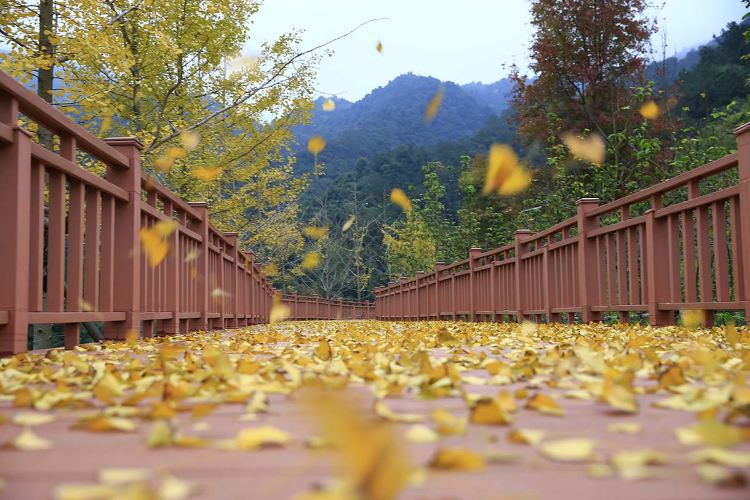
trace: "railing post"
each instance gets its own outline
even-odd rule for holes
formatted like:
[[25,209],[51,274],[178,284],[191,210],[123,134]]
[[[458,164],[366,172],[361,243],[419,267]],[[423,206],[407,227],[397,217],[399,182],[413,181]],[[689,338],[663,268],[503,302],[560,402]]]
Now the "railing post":
[[587,238],[587,232],[600,226],[597,219],[586,214],[599,206],[599,198],[583,198],[576,202],[577,213],[578,253],[577,251],[579,281],[579,297],[582,322],[600,321],[603,314],[591,310],[592,305],[596,304],[598,287],[596,271],[597,259],[595,243]]
[[201,317],[197,320],[198,324],[198,330],[208,330],[208,313],[210,296],[208,270],[209,246],[209,231],[208,206],[206,202],[189,202],[189,205],[197,211],[200,218],[200,222],[197,229],[197,233],[201,236],[200,248],[200,252],[195,262],[197,273],[198,306]]
[[399,319],[404,320],[408,319],[408,314],[409,312],[406,301],[406,293],[404,287],[408,280],[406,277],[402,276],[398,279],[399,286],[400,304]]
[[[179,230],[175,230],[169,237],[170,248],[165,259],[164,265],[166,266],[166,286],[167,290],[166,301],[166,309],[172,313],[172,318],[159,322],[161,333],[168,334],[176,334],[180,333],[180,315],[181,311],[180,294],[181,287],[185,285],[181,282],[180,270],[183,264],[180,259],[180,234]],[[164,211],[170,218],[173,213],[173,205],[171,200],[164,202]],[[181,218],[180,223],[185,224],[184,214]]]
[[105,337],[113,339],[125,339],[129,330],[141,331],[140,302],[141,274],[141,248],[139,234],[141,226],[141,167],[140,152],[143,146],[137,138],[109,138],[104,141],[129,158],[129,169],[108,165],[106,179],[128,192],[129,199],[127,203],[115,203],[115,231],[113,291],[113,310],[126,312],[126,321],[109,323],[105,328]]
[[0,198],[0,234],[7,240],[5,244],[0,245],[0,273],[3,283],[0,287],[0,312],[8,313],[7,323],[0,325],[0,355],[27,351],[29,291],[30,264],[29,260],[30,244],[31,143],[31,136],[27,131],[17,126],[18,112],[17,102],[12,97],[5,95],[0,102],[0,122],[13,127],[13,143],[0,146],[0,184],[3,188],[3,194]]
[[442,311],[440,311],[440,273],[445,267],[445,263],[441,261],[435,262],[435,300],[436,320],[440,320]]
[[228,299],[230,305],[229,309],[233,314],[234,317],[231,325],[224,325],[229,326],[239,327],[239,321],[238,286],[240,273],[238,265],[240,255],[239,248],[239,240],[237,232],[225,232],[224,235],[231,243],[232,247],[229,253],[233,260],[231,277],[225,276],[224,289],[230,296],[224,298],[225,303]]
[[515,274],[516,316],[518,322],[522,322],[525,318],[524,310],[526,309],[526,296],[525,298],[526,285],[522,271],[523,266],[521,256],[526,253],[528,246],[524,241],[533,233],[527,229],[519,229],[514,232],[515,258],[516,259],[514,268]]
[[[427,274],[423,271],[417,271],[415,276],[416,290],[416,312],[417,320],[421,319],[422,313],[420,309],[420,279],[423,279]],[[427,291],[428,295],[428,299],[427,303],[429,303],[429,287]],[[428,311],[426,311],[428,317],[429,315],[429,306],[428,304]]]
[[659,326],[673,323],[673,311],[664,311],[659,309],[659,303],[669,301],[669,273],[668,248],[665,244],[668,237],[667,230],[668,230],[666,218],[655,219],[655,211],[661,207],[661,195],[655,195],[651,201],[651,208],[645,213],[646,225],[646,277],[641,278],[647,280],[648,299],[647,303],[650,325]]
[[476,299],[479,293],[475,278],[475,271],[476,263],[475,261],[482,252],[481,248],[473,247],[469,249],[469,257],[470,279],[469,285],[470,291],[470,321],[476,321]]
[[750,318],[750,259],[747,255],[750,251],[750,122],[736,129],[735,133],[737,142],[739,187],[739,210],[735,215],[740,236],[733,235],[733,240],[736,236],[739,244],[735,244],[737,270],[735,270],[735,274],[738,278],[735,284],[735,300],[745,302],[745,315],[746,319]]
[[546,244],[543,250],[543,283],[544,301],[547,323],[559,322],[561,314],[552,312],[552,295],[550,269],[549,244]]

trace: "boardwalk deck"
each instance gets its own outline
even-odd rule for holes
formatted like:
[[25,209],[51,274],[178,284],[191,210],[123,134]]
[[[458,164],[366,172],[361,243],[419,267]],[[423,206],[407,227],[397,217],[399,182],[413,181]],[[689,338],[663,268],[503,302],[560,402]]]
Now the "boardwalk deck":
[[[649,346],[628,349],[645,361],[635,383],[639,410],[636,414],[622,413],[598,401],[562,397],[566,391],[582,390],[599,376],[586,366],[570,364],[571,373],[554,373],[556,355],[575,347],[577,334],[586,337],[586,326],[569,335],[544,324],[536,333],[509,325],[454,323],[396,323],[327,321],[262,326],[216,335],[152,339],[131,347],[120,344],[111,349],[81,352],[77,356],[91,366],[89,376],[76,372],[76,361],[47,354],[2,360],[0,413],[10,421],[0,427],[0,442],[9,442],[21,429],[11,422],[14,416],[33,409],[14,406],[19,389],[30,389],[29,402],[43,408],[52,400],[36,389],[55,387],[38,376],[57,381],[57,389],[80,394],[92,407],[51,409],[54,421],[32,427],[35,434],[51,442],[51,449],[34,451],[0,448],[0,476],[7,482],[0,498],[17,499],[53,498],[56,487],[71,483],[96,483],[103,468],[146,468],[157,477],[167,473],[194,486],[190,498],[292,498],[338,476],[338,451],[309,449],[304,442],[321,433],[309,407],[298,402],[302,388],[287,394],[272,393],[294,385],[297,375],[309,386],[313,381],[332,380],[347,367],[348,395],[359,401],[358,414],[379,421],[370,409],[371,390],[382,382],[420,375],[406,360],[422,348],[429,349],[433,367],[450,360],[460,372],[452,390],[431,399],[417,397],[414,378],[404,384],[401,393],[383,399],[394,412],[425,415],[424,425],[433,426],[428,415],[437,408],[468,418],[470,409],[461,394],[495,395],[501,390],[526,390],[510,425],[469,425],[464,435],[444,435],[435,443],[416,444],[402,437],[411,424],[389,422],[414,467],[427,470],[402,489],[399,498],[465,498],[526,499],[539,498],[738,499],[749,497],[747,487],[724,488],[704,482],[688,459],[695,447],[684,446],[675,438],[675,429],[696,424],[696,412],[653,407],[653,403],[680,392],[650,391],[656,382],[649,378],[646,349],[652,349],[667,368],[699,343],[718,338],[718,333],[683,333],[673,328],[623,333],[625,339],[649,333],[654,340]],[[138,376],[154,376],[158,385],[163,340],[188,347],[188,362],[181,353],[172,383],[188,380],[200,389],[187,398],[173,400],[176,406],[191,408],[195,401],[231,397],[232,391],[220,382],[212,382],[217,368],[210,345],[226,350],[236,384],[250,399],[257,390],[270,390],[267,412],[258,413],[255,421],[240,421],[247,412],[244,404],[224,402],[202,419],[191,419],[189,411],[178,411],[173,423],[182,434],[205,438],[205,447],[189,448],[174,446],[152,449],[145,445],[154,423],[144,415],[127,419],[137,427],[133,432],[92,432],[70,428],[85,415],[102,411],[107,406],[86,392],[107,364],[126,391],[116,402],[133,393]],[[596,450],[590,459],[575,463],[553,461],[540,452],[539,447],[507,442],[509,429],[544,429],[546,441],[583,436],[596,440]],[[667,454],[667,464],[649,467],[655,477],[629,481],[616,475],[596,479],[589,474],[591,463],[608,464],[616,452],[648,448]],[[291,434],[289,445],[250,451],[215,450],[216,443],[232,439],[241,429],[269,424]],[[427,467],[437,448],[464,447],[485,455],[505,457],[475,471],[434,470]],[[735,384],[733,376],[747,370],[749,346],[737,344],[736,351],[727,350],[726,360],[714,367],[713,387]],[[538,391],[555,397],[566,415],[559,417],[524,408],[525,401]],[[490,376],[484,356],[500,360],[512,369],[512,381]],[[368,384],[354,374],[357,348],[375,376]],[[622,421],[642,424],[643,430],[636,434],[611,433],[607,425]],[[329,339],[334,352],[330,360],[319,360],[313,352],[323,337]],[[614,339],[618,332],[590,329],[588,340]],[[133,407],[138,412],[151,412],[159,398],[145,398]],[[684,361],[687,388],[702,382],[688,376],[697,367]],[[748,432],[747,416],[737,416],[733,429]],[[715,405],[725,417],[732,404],[732,397]],[[602,354],[609,365],[616,363],[611,344]],[[744,440],[732,450],[750,452],[750,441]],[[243,360],[259,365],[256,373],[252,366],[239,367]],[[526,350],[532,345],[537,347],[534,357]],[[747,341],[747,333],[740,330],[740,338]],[[556,335],[570,339],[561,343]],[[528,376],[518,375],[528,367]],[[671,341],[672,351],[663,349]]]

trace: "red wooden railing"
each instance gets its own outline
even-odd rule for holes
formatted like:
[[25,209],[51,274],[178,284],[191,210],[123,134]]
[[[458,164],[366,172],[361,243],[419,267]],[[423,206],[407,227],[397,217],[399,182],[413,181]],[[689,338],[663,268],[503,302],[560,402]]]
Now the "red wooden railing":
[[291,318],[297,320],[320,319],[374,319],[375,315],[375,311],[374,304],[367,302],[362,302],[339,300],[329,300],[314,296],[303,296],[295,294],[288,294],[283,297],[282,303],[288,306],[291,312]]
[[[26,351],[29,324],[65,324],[65,347],[78,345],[81,322],[104,322],[104,337],[123,340],[129,331],[172,333],[233,327],[266,322],[275,292],[251,254],[240,250],[236,233],[222,233],[209,222],[206,203],[187,203],[142,173],[139,141],[131,138],[98,139],[4,73],[0,74],[0,238],[0,354]],[[314,298],[316,308],[302,306],[311,298],[286,298],[287,302],[294,303],[292,319],[372,317],[372,305]],[[164,261],[152,269],[141,249],[138,231],[165,219],[177,222],[169,241],[170,249]],[[19,124],[20,117],[51,132],[58,147],[49,149],[32,140],[32,135]],[[82,159],[97,161],[105,173],[103,177],[79,166]]]
[[[648,313],[651,325],[673,324],[676,311],[688,309],[710,311],[742,311],[750,318],[750,123],[735,130],[739,151],[649,188],[601,206],[598,199],[582,199],[577,202],[577,215],[539,233],[518,229],[512,243],[493,250],[470,249],[468,259],[448,265],[438,262],[432,273],[417,273],[414,279],[401,278],[398,282],[376,289],[376,318],[381,319],[499,319],[506,316],[524,319],[559,321],[562,314],[579,314],[583,321],[601,321],[604,312],[617,312],[621,321],[627,321],[630,312]],[[716,175],[737,179],[733,186],[713,190],[709,184]],[[711,324],[712,316],[706,313],[706,323]]]

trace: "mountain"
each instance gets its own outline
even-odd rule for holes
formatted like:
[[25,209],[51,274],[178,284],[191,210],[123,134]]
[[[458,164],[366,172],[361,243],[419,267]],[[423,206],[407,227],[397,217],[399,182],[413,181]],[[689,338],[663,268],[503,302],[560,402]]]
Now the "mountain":
[[509,100],[513,85],[512,81],[508,77],[487,85],[480,82],[472,82],[467,84],[461,85],[462,90],[471,95],[479,103],[488,107],[494,112],[498,114],[509,108]]
[[[322,110],[323,97],[316,101],[311,124],[296,127],[293,131],[298,142],[298,168],[300,172],[311,171],[314,158],[304,149],[311,135],[320,135],[326,139],[327,145],[317,160],[324,165],[325,177],[331,178],[354,167],[358,158],[371,158],[380,153],[402,146],[430,147],[443,142],[465,139],[473,136],[484,127],[488,119],[508,105],[503,101],[504,89],[509,85],[502,81],[487,85],[476,82],[462,86],[449,82],[441,82],[435,78],[415,75],[410,73],[399,76],[384,86],[375,89],[360,100],[353,103],[344,99],[332,98],[336,104],[336,109],[328,113]],[[424,113],[430,101],[441,86],[444,90],[442,104],[434,120],[424,123]]]

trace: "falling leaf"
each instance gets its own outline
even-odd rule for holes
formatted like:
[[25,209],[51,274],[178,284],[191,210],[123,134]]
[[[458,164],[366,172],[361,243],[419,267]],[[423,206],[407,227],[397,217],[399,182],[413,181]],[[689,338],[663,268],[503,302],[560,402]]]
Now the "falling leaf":
[[327,227],[321,227],[311,226],[304,229],[303,232],[305,235],[312,239],[317,240],[323,239],[328,237],[329,231]]
[[439,440],[439,436],[433,429],[421,424],[414,424],[405,432],[405,438],[409,441],[417,443],[429,443],[436,442]]
[[376,50],[377,52],[382,54],[383,49],[383,45],[381,41],[378,41],[376,45]]
[[263,266],[262,270],[263,274],[269,277],[274,277],[278,275],[279,274],[279,270],[278,266],[274,263],[270,263]]
[[503,144],[493,144],[488,155],[486,176],[482,194],[486,195],[493,192],[506,196],[511,196],[519,193],[526,189],[531,181],[531,175],[523,166],[519,164],[517,156],[510,146]]
[[113,118],[111,114],[105,114],[103,118],[102,119],[99,132],[99,136],[101,137],[104,133],[108,131],[111,125],[112,119]]
[[35,451],[49,449],[52,447],[52,443],[49,441],[33,433],[30,427],[26,427],[14,438],[6,443],[4,447],[9,447],[25,451]]
[[169,245],[167,238],[173,233],[176,228],[176,223],[171,220],[166,221],[160,221],[149,227],[141,228],[139,235],[143,251],[148,257],[149,263],[152,268],[157,266],[163,261],[167,254],[169,249]]
[[683,310],[681,313],[681,322],[684,327],[689,328],[697,328],[703,326],[705,323],[705,311],[701,310]]
[[331,99],[326,99],[323,103],[321,107],[322,107],[323,111],[329,112],[335,110],[336,106],[335,102]]
[[425,123],[431,122],[435,117],[437,113],[441,106],[443,99],[445,91],[444,85],[441,83],[438,88],[438,89],[431,99],[425,111],[423,119]]
[[272,306],[269,315],[269,323],[273,325],[279,323],[288,319],[291,315],[291,309],[286,305],[282,303],[282,294],[275,294],[272,299]]
[[200,419],[205,417],[213,413],[216,409],[216,404],[208,403],[198,403],[192,407],[191,412],[191,419]]
[[679,442],[684,445],[689,446],[701,444],[705,445],[721,447],[734,446],[747,439],[741,428],[731,426],[715,420],[704,420],[696,424],[689,426],[676,428],[674,432]]
[[318,252],[312,251],[306,253],[303,257],[302,263],[301,265],[304,270],[310,270],[315,268],[319,266],[321,258],[321,254]]
[[182,144],[186,150],[191,150],[195,149],[198,145],[200,141],[200,137],[198,133],[192,130],[185,129],[180,132],[180,140]]
[[211,167],[197,167],[193,169],[190,173],[196,178],[205,181],[209,182],[214,180],[218,178],[223,172],[223,168],[219,166],[215,166]]
[[49,414],[25,412],[21,412],[14,415],[12,421],[15,424],[21,426],[31,426],[42,425],[53,422],[56,416]]
[[549,396],[542,393],[538,393],[528,400],[526,407],[546,414],[558,416],[564,416],[565,412],[554,399]]
[[623,384],[613,382],[606,380],[604,384],[602,395],[605,401],[611,406],[621,411],[632,413],[638,413],[638,404],[635,395],[631,389]]
[[658,105],[652,100],[645,102],[640,108],[639,112],[644,119],[653,120],[657,119],[660,114],[660,110]]
[[244,71],[250,71],[255,70],[258,66],[260,62],[260,58],[256,56],[252,55],[241,55],[232,59],[228,63],[228,68],[231,74],[232,73]]
[[584,461],[590,459],[594,453],[595,443],[593,440],[585,438],[572,438],[560,440],[544,442],[540,448],[543,455],[554,460],[561,461]]
[[185,157],[187,153],[185,149],[178,147],[173,147],[167,150],[167,155],[172,158],[183,158]]
[[412,211],[412,204],[410,200],[402,189],[398,188],[393,188],[390,195],[390,201],[402,208],[406,213],[410,214]]
[[154,166],[159,170],[163,172],[169,171],[172,167],[174,163],[174,158],[168,155],[164,155],[157,158],[154,162]]
[[585,137],[575,135],[571,133],[563,133],[561,138],[566,147],[570,150],[571,154],[575,157],[596,165],[600,165],[604,163],[606,155],[606,147],[603,139],[599,134],[593,133]]
[[485,459],[481,455],[474,451],[466,448],[443,448],[437,450],[428,465],[433,468],[440,469],[468,471],[483,469],[486,465]]
[[140,337],[140,334],[138,330],[133,329],[129,329],[126,333],[126,339],[125,337],[126,344],[132,346],[136,344]]
[[317,158],[318,154],[323,151],[326,145],[326,142],[324,138],[318,135],[313,135],[308,141],[307,150]]
[[342,232],[345,232],[349,230],[355,222],[356,218],[353,214],[345,222],[342,227]]

